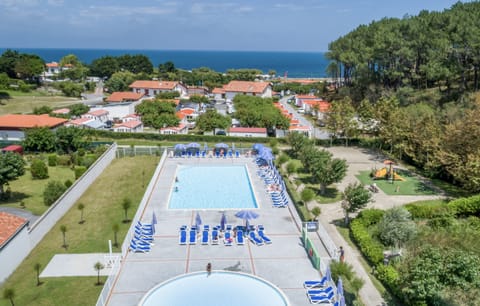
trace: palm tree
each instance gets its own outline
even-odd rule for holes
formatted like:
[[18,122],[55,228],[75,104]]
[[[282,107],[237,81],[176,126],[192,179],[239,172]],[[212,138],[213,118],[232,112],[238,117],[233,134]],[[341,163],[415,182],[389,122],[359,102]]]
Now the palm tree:
[[83,218],[83,214],[85,206],[83,203],[79,203],[77,206],[78,210],[80,210],[81,214],[79,224],[83,224],[84,222]]
[[101,285],[100,278],[100,272],[103,268],[104,270],[104,265],[102,263],[98,262],[96,262],[94,266],[94,267],[97,272],[97,281],[96,285]]
[[112,229],[114,233],[114,246],[117,247],[118,247],[117,234],[119,230],[120,227],[118,223],[115,223],[112,225]]
[[36,270],[37,286],[41,285],[40,279],[39,277],[41,265],[40,263],[35,263],[34,266],[35,272]]
[[67,227],[65,225],[61,225],[60,228],[61,233],[62,231],[63,239],[63,243],[62,248],[63,246],[66,250],[67,249],[66,238]]
[[15,297],[15,293],[14,289],[10,288],[5,288],[3,292],[3,298],[5,299],[9,299],[12,306],[14,306],[14,302],[13,298]]
[[123,208],[125,213],[125,217],[123,221],[125,223],[129,222],[129,220],[127,216],[128,210],[131,207],[132,203],[131,199],[129,198],[124,198],[122,201],[122,208]]

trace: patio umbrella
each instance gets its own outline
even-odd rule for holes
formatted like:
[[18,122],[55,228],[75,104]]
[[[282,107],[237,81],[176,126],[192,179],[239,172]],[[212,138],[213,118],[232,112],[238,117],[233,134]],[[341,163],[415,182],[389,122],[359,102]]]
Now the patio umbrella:
[[186,149],[186,145],[182,144],[177,144],[174,146],[174,150],[177,151],[182,151]]
[[223,211],[222,216],[220,222],[220,226],[222,231],[226,230],[225,229],[225,226],[227,222],[227,219],[225,214]]
[[229,147],[227,144],[223,143],[217,143],[215,146],[215,148],[221,148],[228,149]]
[[187,144],[186,146],[187,150],[189,148],[200,148],[200,144],[192,142],[192,143]]
[[337,287],[337,298],[339,299],[344,295],[343,288],[343,283],[341,277],[338,278]]
[[340,298],[340,306],[345,306],[346,305],[345,300],[345,298],[343,294]]
[[331,282],[332,281],[331,274],[330,266],[328,265],[325,272],[325,276],[328,282]]
[[245,221],[245,226],[247,229],[248,221],[248,220],[255,219],[259,217],[259,216],[256,212],[249,210],[242,210],[238,212],[234,215],[238,218],[246,220]]
[[157,219],[155,213],[156,212],[153,212],[152,217],[152,229],[154,234],[155,232],[155,226],[157,223]]
[[264,146],[263,144],[257,143],[252,146],[253,150],[257,151],[257,152],[261,150]]
[[195,218],[195,224],[197,228],[197,231],[201,230],[200,229],[201,224],[202,226],[202,221],[200,216],[198,211]]

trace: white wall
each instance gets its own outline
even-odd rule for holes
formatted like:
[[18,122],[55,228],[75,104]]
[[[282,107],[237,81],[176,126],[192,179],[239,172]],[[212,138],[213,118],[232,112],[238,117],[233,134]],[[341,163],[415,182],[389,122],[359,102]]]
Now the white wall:
[[0,283],[4,281],[18,266],[23,260],[25,256],[21,256],[21,254],[28,254],[30,250],[29,240],[27,226],[25,225],[4,247],[0,249]]
[[113,120],[114,118],[118,118],[120,119],[128,115],[135,113],[135,106],[141,103],[139,102],[134,102],[130,103],[125,103],[106,105],[99,107],[95,107],[90,109],[93,111],[94,110],[105,110],[109,112],[108,115],[108,120]]
[[23,131],[9,130],[1,130],[0,133],[0,139],[3,140],[22,140],[25,138],[25,134]]

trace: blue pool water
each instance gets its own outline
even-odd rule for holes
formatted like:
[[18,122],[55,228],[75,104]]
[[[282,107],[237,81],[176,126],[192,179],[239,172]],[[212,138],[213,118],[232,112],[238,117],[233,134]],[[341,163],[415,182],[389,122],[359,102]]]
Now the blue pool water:
[[[178,179],[171,193],[169,204],[169,209],[233,209],[256,208],[258,207],[251,184],[247,168],[245,165],[233,165],[229,166],[219,165],[178,165],[176,175]],[[178,187],[178,191],[174,190]]]
[[248,274],[223,271],[214,271],[209,275],[205,272],[198,272],[174,278],[158,285],[149,291],[138,305],[143,306],[185,306],[189,305],[202,306],[282,306],[289,306],[288,300],[281,290],[272,284],[260,278]]

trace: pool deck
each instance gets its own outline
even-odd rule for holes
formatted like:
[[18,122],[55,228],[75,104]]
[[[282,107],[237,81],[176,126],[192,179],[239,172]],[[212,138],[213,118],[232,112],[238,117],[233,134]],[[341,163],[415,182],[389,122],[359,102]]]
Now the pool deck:
[[[310,305],[303,284],[305,280],[319,279],[319,273],[312,265],[302,245],[300,228],[301,222],[294,207],[280,208],[273,207],[262,181],[256,173],[257,167],[252,158],[243,157],[237,158],[167,158],[158,177],[152,177],[156,184],[151,194],[147,194],[148,202],[141,218],[142,222],[151,223],[153,211],[157,219],[154,244],[150,253],[138,253],[128,252],[122,261],[120,271],[106,305],[118,306],[137,305],[143,296],[156,285],[173,277],[191,272],[204,271],[209,261],[213,270],[239,271],[260,277],[274,284],[282,290],[288,298],[290,305]],[[250,223],[255,225],[262,224],[265,228],[265,233],[273,240],[271,245],[256,246],[246,239],[244,245],[225,246],[221,238],[218,245],[202,245],[199,236],[196,245],[179,245],[179,227],[183,225],[191,225],[195,223],[195,215],[199,211],[203,224],[218,225],[223,211],[227,214],[227,223],[236,226],[245,222],[233,216],[238,210],[168,210],[168,200],[174,184],[177,164],[244,164],[248,167],[253,188],[259,208],[254,210],[261,216]],[[317,235],[310,233],[310,237],[314,242],[322,258],[328,259],[329,257]],[[185,294],[192,294],[192,306],[194,303],[194,291],[185,291]]]

